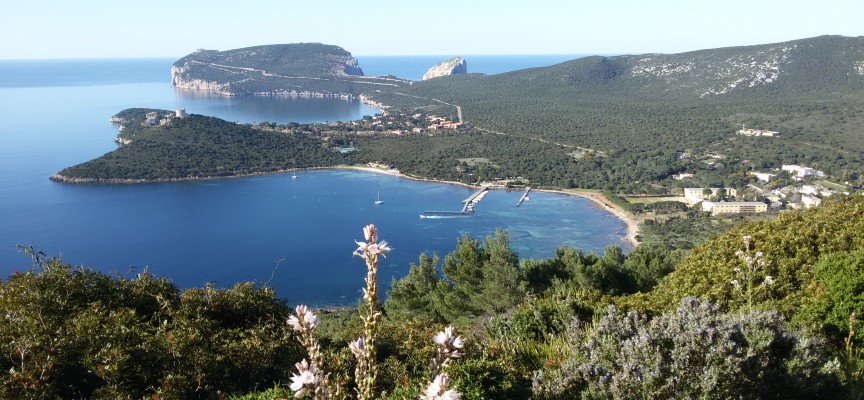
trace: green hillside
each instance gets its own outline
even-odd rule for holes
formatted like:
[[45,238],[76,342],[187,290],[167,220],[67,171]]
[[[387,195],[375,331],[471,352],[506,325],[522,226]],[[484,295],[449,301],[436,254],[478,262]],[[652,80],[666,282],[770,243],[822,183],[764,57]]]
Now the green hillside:
[[[548,67],[529,69],[491,76],[478,75],[454,76],[422,82],[398,89],[383,89],[371,95],[380,102],[411,107],[430,105],[442,108],[442,101],[461,107],[466,123],[490,131],[542,139],[569,145],[586,147],[610,153],[593,169],[605,180],[620,188],[634,182],[626,172],[638,160],[664,158],[685,152],[696,157],[709,153],[719,153],[731,161],[748,159],[761,168],[788,163],[800,163],[831,172],[835,179],[861,183],[864,144],[864,38],[825,36],[776,44],[706,50],[670,55],[654,54],[583,58]],[[782,132],[780,137],[768,139],[734,135],[743,126]],[[695,172],[700,166],[694,159],[666,163],[668,171]],[[590,187],[594,184],[571,172],[578,185]],[[672,174],[662,173],[648,177],[652,181],[660,181]]]

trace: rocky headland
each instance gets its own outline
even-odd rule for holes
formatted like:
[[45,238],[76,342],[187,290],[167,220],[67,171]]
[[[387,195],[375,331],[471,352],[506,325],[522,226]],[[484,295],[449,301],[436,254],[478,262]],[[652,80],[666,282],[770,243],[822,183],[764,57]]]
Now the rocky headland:
[[423,75],[422,80],[427,80],[442,76],[455,75],[463,75],[468,73],[466,61],[460,57],[454,57],[439,63],[432,67]]

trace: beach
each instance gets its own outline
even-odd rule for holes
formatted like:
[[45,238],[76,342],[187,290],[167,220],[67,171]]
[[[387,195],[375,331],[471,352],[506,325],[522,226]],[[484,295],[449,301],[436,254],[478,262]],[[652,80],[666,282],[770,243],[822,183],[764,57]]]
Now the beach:
[[[559,189],[531,189],[535,191],[553,193],[581,197],[590,201],[599,209],[607,211],[623,222],[626,226],[626,240],[635,247],[640,244],[637,238],[638,232],[639,222],[631,213],[610,201],[600,192],[578,189],[567,190]],[[401,178],[425,182],[430,182],[456,185],[471,188],[476,188],[477,186],[459,182],[420,178],[404,174],[396,170],[385,169],[366,166],[339,166],[338,168],[354,169],[363,171],[381,173],[397,176]],[[496,190],[506,189],[504,187],[492,185],[489,189]]]

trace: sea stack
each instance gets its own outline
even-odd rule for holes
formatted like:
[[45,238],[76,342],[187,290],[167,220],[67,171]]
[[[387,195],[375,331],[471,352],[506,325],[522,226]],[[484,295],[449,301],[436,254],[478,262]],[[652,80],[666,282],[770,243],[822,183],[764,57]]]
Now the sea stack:
[[467,64],[465,60],[460,57],[453,57],[432,67],[423,75],[422,80],[426,80],[442,76],[452,75],[467,74]]

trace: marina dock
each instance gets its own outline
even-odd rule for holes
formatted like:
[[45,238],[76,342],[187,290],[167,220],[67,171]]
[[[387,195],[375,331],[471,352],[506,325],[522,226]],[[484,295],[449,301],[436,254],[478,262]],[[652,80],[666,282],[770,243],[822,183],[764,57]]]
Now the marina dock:
[[462,213],[470,212],[474,212],[474,206],[486,195],[490,185],[485,185],[461,202],[465,204],[463,205]]
[[525,191],[524,192],[518,201],[516,206],[519,207],[523,202],[524,201],[528,199],[528,195],[531,189],[530,187],[526,187]]
[[424,211],[424,213],[419,216],[422,218],[448,218],[469,216],[470,214],[474,212],[474,208],[485,196],[488,192],[490,185],[485,185],[461,202],[464,203],[463,208],[459,211]]

